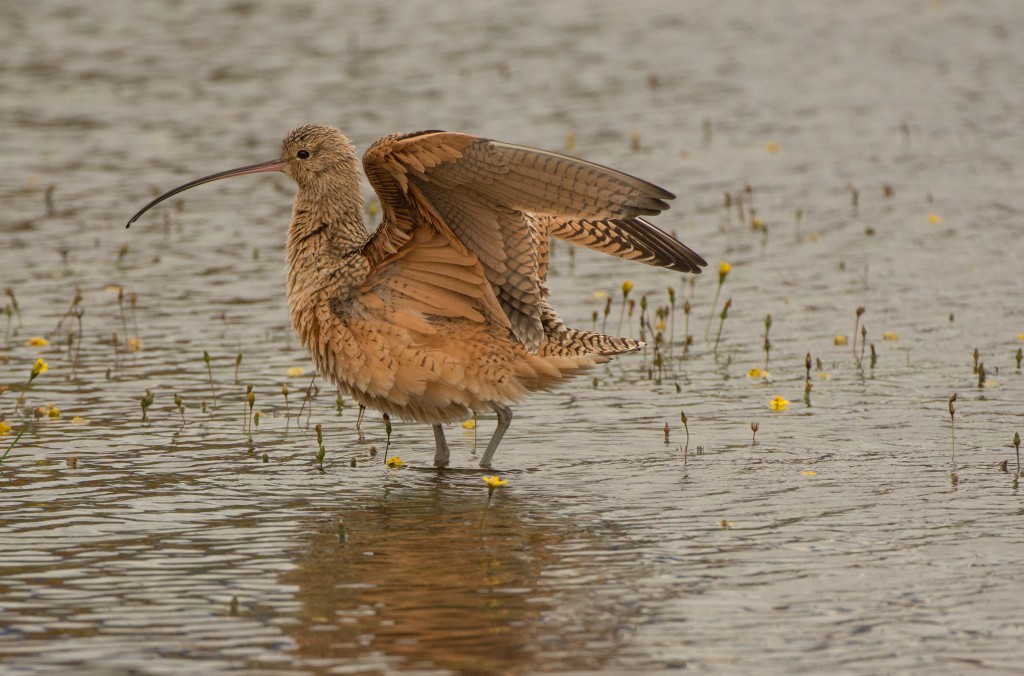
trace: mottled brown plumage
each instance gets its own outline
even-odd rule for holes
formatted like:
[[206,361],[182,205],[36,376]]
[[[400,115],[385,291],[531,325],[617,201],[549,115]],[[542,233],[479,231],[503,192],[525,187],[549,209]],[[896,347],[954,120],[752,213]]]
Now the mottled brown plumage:
[[195,185],[230,176],[267,171],[283,171],[299,184],[287,241],[287,287],[291,323],[322,374],[363,404],[399,418],[433,424],[436,446],[435,465],[446,466],[450,457],[441,424],[465,419],[475,411],[494,409],[499,423],[479,464],[487,467],[512,417],[508,405],[535,390],[549,389],[613,355],[639,348],[637,341],[567,328],[549,304],[546,284],[549,237],[559,238],[627,259],[697,274],[706,262],[686,246],[642,218],[665,210],[673,194],[640,179],[578,159],[463,134],[433,131],[382,137],[363,154],[363,168],[382,205],[383,220],[372,236],[363,225],[359,164],[353,145],[336,128],[306,124],[286,136],[280,159],[208,176],[167,192],[143,208],[129,224],[158,202]]

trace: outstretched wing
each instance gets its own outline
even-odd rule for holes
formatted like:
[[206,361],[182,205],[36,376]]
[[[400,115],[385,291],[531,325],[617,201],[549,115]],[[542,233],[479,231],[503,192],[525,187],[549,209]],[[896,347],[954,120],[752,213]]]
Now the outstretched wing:
[[409,241],[417,228],[427,224],[449,238],[453,245],[472,253],[481,263],[485,278],[518,339],[533,352],[543,337],[541,301],[544,296],[538,250],[537,222],[546,226],[549,234],[626,258],[686,271],[698,271],[703,259],[640,217],[667,210],[672,194],[652,184],[610,168],[558,154],[457,133],[432,131],[382,137],[362,158],[366,174],[381,201],[384,216],[382,224],[363,250],[373,266],[386,265]]

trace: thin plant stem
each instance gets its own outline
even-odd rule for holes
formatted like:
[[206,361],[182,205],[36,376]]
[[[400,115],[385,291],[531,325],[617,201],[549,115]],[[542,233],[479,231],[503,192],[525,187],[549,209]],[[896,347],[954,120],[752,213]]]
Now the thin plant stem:
[[714,316],[720,294],[722,283],[720,282],[716,289],[710,314],[707,322],[704,339],[706,343],[709,338],[710,327]]
[[28,427],[24,425],[12,442],[7,448],[2,456],[0,456],[0,464],[4,461],[9,453],[14,447],[18,442]]

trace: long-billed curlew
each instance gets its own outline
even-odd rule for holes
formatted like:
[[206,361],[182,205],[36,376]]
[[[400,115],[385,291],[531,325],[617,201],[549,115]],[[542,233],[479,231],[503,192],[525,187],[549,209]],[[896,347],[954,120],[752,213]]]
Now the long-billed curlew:
[[580,159],[463,134],[433,131],[388,135],[375,142],[363,156],[363,167],[384,211],[381,224],[372,235],[365,229],[358,157],[352,144],[337,128],[308,124],[292,131],[284,138],[281,158],[202,177],[162,194],[133,215],[129,226],[159,202],[194,186],[237,175],[276,171],[289,175],[298,185],[286,247],[288,300],[291,323],[320,371],[360,403],[406,420],[432,424],[436,443],[435,466],[446,467],[450,454],[441,424],[467,419],[474,412],[493,408],[499,421],[479,464],[487,468],[512,418],[509,404],[536,390],[547,390],[613,355],[640,348],[638,341],[568,328],[547,301],[548,241],[552,236],[624,258],[683,272],[699,273],[706,262],[692,250],[642,218],[665,210],[674,195],[644,180]]

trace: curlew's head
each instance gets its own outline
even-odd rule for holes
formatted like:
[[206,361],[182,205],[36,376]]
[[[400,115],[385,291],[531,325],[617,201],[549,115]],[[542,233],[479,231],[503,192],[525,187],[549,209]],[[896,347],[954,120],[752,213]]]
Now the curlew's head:
[[282,143],[282,161],[287,163],[281,170],[290,176],[303,188],[311,189],[326,181],[340,170],[345,170],[355,166],[358,160],[354,147],[347,137],[334,127],[311,124],[299,127],[288,133]]
[[282,155],[277,159],[216,173],[191,181],[166,192],[151,201],[132,217],[126,227],[138,220],[144,213],[164,200],[193,187],[224,178],[247,174],[278,171],[287,174],[303,189],[316,193],[324,193],[339,175],[357,171],[358,159],[354,148],[348,138],[336,128],[324,125],[309,124],[301,126],[288,133],[282,143]]

